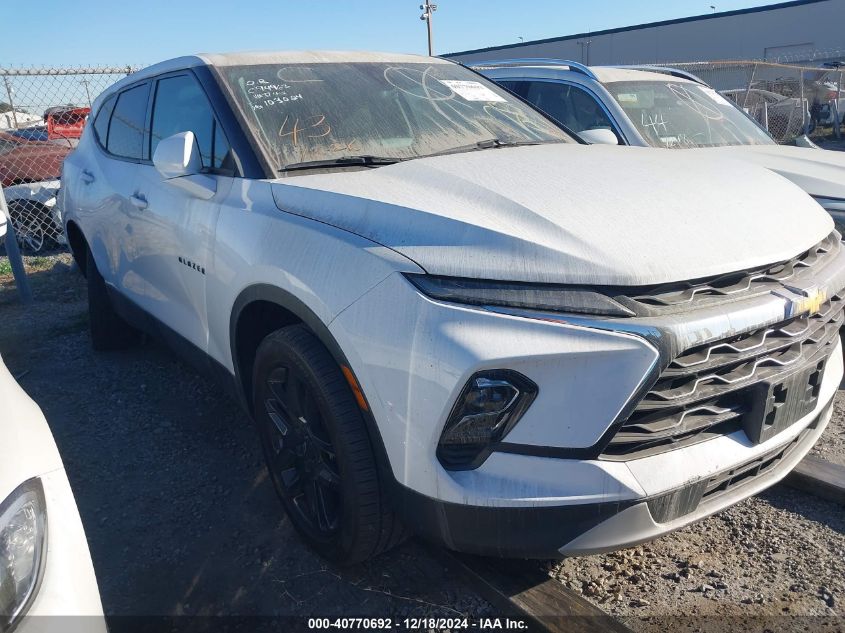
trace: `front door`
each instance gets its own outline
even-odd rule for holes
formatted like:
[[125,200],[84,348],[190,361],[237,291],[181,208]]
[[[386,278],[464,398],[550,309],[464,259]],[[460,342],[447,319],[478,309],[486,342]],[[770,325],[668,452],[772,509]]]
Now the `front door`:
[[207,350],[208,330],[205,299],[207,271],[212,264],[212,246],[220,201],[233,180],[223,174],[222,166],[229,147],[201,86],[190,70],[160,78],[155,82],[149,134],[149,156],[154,157],[158,142],[176,133],[191,131],[196,137],[203,163],[203,171],[217,179],[217,194],[209,200],[198,198],[163,178],[150,161],[140,167],[136,195],[144,202],[133,224],[136,252],[132,268],[146,283],[148,290],[142,307],[160,322],[165,336],[175,333],[180,336],[170,343],[187,341],[200,351]]

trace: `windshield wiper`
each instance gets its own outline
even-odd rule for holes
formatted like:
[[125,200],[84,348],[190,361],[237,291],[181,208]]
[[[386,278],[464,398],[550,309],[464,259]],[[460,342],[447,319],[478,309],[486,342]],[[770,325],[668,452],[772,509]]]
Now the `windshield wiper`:
[[431,154],[426,156],[436,156],[490,149],[546,144],[549,143],[561,142],[563,141],[519,141],[511,142],[503,141],[497,138],[492,138],[465,145],[452,148]]
[[401,158],[367,155],[357,155],[353,156],[345,156],[334,159],[316,160],[289,164],[279,170],[283,172],[301,170],[325,168],[355,166],[361,166],[374,167],[394,164],[406,159]]

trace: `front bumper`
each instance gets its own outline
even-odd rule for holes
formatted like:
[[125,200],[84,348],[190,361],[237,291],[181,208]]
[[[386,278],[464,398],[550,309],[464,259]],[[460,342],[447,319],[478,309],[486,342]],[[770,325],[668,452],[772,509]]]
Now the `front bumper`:
[[[794,426],[796,431],[775,447],[737,466],[660,494],[635,499],[540,507],[506,507],[472,506],[439,501],[402,488],[396,496],[395,503],[399,512],[420,535],[455,550],[479,555],[524,558],[559,558],[564,556],[589,555],[634,546],[679,529],[722,510],[773,485],[785,477],[809,451],[827,427],[832,411],[832,397],[820,410]],[[698,488],[708,486],[712,489],[703,498]],[[676,502],[667,510],[666,498],[670,494]]]
[[[815,267],[810,259],[796,268],[810,269],[787,286],[723,301],[705,300],[691,307],[627,319],[603,319],[512,309],[470,307],[436,301],[419,294],[400,274],[390,276],[341,313],[330,325],[366,396],[397,490],[395,503],[412,526],[458,550],[509,556],[544,556],[601,551],[625,546],[671,531],[723,508],[777,481],[807,452],[830,417],[823,409],[834,396],[843,374],[841,342],[827,333],[813,354],[825,353],[826,367],[813,386],[813,401],[752,442],[745,430],[730,430],[652,451],[609,455],[604,449],[672,361],[690,350],[712,348],[770,328],[778,336],[791,336],[778,324],[793,323],[808,309],[798,293],[809,279],[808,296],[840,306],[845,279],[845,249],[837,249]],[[480,466],[467,470],[446,470],[436,458],[437,445],[450,410],[469,377],[481,370],[510,369],[521,373],[539,387],[538,395],[526,413]],[[742,485],[689,502],[708,483],[789,447],[802,432],[800,440],[770,468],[760,469]],[[656,508],[670,496],[683,511],[673,514]],[[754,386],[756,365],[749,376],[735,380]],[[817,307],[806,314],[827,315]],[[781,361],[767,358],[769,369]],[[778,385],[768,372],[769,388]]]

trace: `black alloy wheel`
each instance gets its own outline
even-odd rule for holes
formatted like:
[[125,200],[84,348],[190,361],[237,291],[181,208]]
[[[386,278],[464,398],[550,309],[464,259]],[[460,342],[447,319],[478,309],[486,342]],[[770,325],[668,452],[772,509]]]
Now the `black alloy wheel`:
[[263,400],[264,412],[263,421],[269,472],[280,495],[289,511],[296,514],[302,527],[306,528],[312,538],[319,539],[330,537],[339,530],[341,507],[340,481],[335,450],[326,431],[324,422],[313,393],[295,368],[279,365],[266,377]]

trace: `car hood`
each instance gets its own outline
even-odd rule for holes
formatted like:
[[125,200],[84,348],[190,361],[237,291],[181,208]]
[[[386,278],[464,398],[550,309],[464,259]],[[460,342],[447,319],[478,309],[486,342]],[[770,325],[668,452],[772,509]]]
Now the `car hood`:
[[810,194],[821,197],[845,199],[845,152],[789,146],[773,145],[748,145],[692,150],[696,152],[716,151],[726,156],[749,161],[767,168],[787,178]]
[[0,504],[9,493],[26,480],[62,468],[62,462],[48,425],[40,409],[26,394],[16,382],[0,357],[0,403],[2,403],[2,422],[0,428]]
[[341,228],[402,253],[431,274],[533,282],[616,285],[643,285],[699,278],[788,259],[823,239],[834,228],[830,217],[801,190],[775,174],[751,164],[649,149],[557,144],[479,151],[419,159],[379,168],[297,176],[273,181],[273,194],[278,208]]

